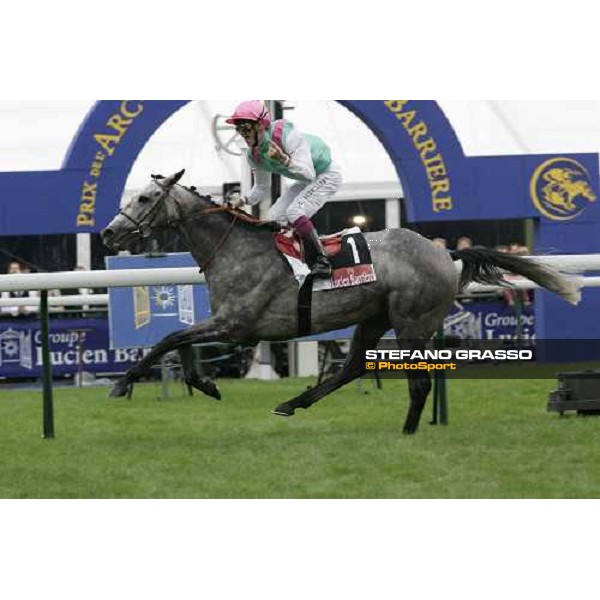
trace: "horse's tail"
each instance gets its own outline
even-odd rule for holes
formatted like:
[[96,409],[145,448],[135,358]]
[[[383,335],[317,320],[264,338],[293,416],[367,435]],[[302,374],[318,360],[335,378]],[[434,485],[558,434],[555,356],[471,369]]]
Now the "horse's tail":
[[518,256],[481,247],[475,247],[461,250],[449,251],[453,260],[461,260],[463,264],[460,279],[460,290],[472,282],[494,285],[506,285],[502,278],[503,271],[520,275],[529,279],[542,287],[559,295],[568,302],[576,306],[581,298],[581,291],[574,282],[568,279],[553,268],[529,258]]

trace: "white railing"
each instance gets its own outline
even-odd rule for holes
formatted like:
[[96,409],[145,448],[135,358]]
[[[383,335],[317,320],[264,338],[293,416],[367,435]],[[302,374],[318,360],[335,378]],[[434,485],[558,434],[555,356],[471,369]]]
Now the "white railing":
[[0,291],[13,291],[89,288],[146,286],[147,285],[200,284],[205,282],[204,276],[200,274],[198,267],[186,267],[184,268],[134,269],[60,272],[7,275],[0,275]]
[[583,255],[561,255],[535,256],[527,257],[551,266],[564,273],[581,273],[593,271],[600,271],[600,254],[587,254]]
[[[582,276],[566,276],[569,280],[574,281],[578,288],[600,287],[600,276],[592,276],[588,277]],[[507,289],[504,287],[500,286],[472,283],[465,289],[465,293],[496,291]],[[523,278],[512,278],[506,281],[513,287],[519,289],[537,289],[541,287],[530,280]]]
[[[48,299],[48,306],[96,306],[108,304],[108,294],[93,294],[91,295],[82,295],[50,296]],[[40,297],[35,296],[33,297],[9,298],[0,298],[0,307],[39,306],[40,302]]]
[[[588,254],[584,255],[549,255],[543,256],[533,255],[524,257],[553,267],[558,270],[564,273],[568,273],[577,274],[592,271],[596,271],[600,272],[600,254]],[[457,260],[454,265],[459,272],[461,269],[462,261]]]
[[[129,287],[151,285],[200,284],[205,282],[205,278],[196,267],[179,268],[135,269],[87,271],[77,271],[8,275],[0,275],[0,291],[13,291],[90,288]],[[592,271],[600,271],[600,254],[582,255],[534,256],[534,260],[548,264],[565,273],[576,274]],[[573,278],[580,287],[600,287],[600,277],[596,276],[587,277],[577,276]],[[525,289],[539,287],[525,279],[509,281],[516,287]],[[499,289],[494,286],[484,286],[477,284],[471,284],[469,291],[485,291]],[[58,305],[62,302],[61,297],[50,297],[48,303]],[[31,301],[38,302],[36,298],[19,299],[26,305]],[[73,300],[83,296],[71,296],[66,304],[76,304]],[[461,262],[457,261],[457,269],[461,269]],[[89,299],[80,304],[92,304]],[[87,298],[97,298],[97,294]],[[18,299],[9,299],[13,302]]]

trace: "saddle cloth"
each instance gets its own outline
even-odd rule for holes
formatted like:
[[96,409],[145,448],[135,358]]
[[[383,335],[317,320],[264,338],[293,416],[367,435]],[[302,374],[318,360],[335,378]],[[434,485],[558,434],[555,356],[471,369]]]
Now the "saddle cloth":
[[[332,277],[325,279],[315,279],[313,285],[313,291],[321,291],[356,286],[376,281],[376,276],[372,263],[370,252],[364,236],[357,226],[332,235],[319,237],[332,265]],[[303,284],[310,270],[304,259],[302,242],[292,230],[274,235],[275,243],[278,250],[288,263],[299,286]]]

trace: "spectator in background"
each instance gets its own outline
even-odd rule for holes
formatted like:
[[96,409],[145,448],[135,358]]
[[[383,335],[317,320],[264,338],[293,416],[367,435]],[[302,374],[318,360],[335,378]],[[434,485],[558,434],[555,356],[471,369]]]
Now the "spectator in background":
[[[525,306],[530,306],[532,302],[532,290],[520,289],[505,289],[503,292],[504,299],[507,305],[513,307],[518,299]],[[529,248],[517,242],[511,242],[507,250],[508,253],[522,256],[530,254]],[[518,276],[512,275],[506,275],[505,278],[509,280],[512,278],[519,278]]]
[[[89,310],[89,305],[65,305],[64,309],[66,313],[65,316],[81,317],[86,315],[82,312],[85,310]],[[61,295],[65,296],[86,295],[90,295],[94,293],[94,290],[90,288],[70,288],[61,290]],[[85,271],[86,269],[81,265],[77,265],[72,271]]]
[[[456,250],[463,250],[468,249],[474,247],[471,239],[465,236],[458,237],[456,244]],[[461,304],[467,304],[473,302],[473,298],[468,298],[466,297],[461,300]],[[475,296],[478,294],[476,293],[473,295]]]
[[529,248],[517,242],[512,242],[509,247],[509,253],[510,253],[523,256],[524,255],[529,255],[530,253]]
[[471,239],[465,236],[461,236],[463,237],[458,238],[456,245],[456,250],[461,250],[473,247],[473,243]]
[[[38,306],[2,306],[0,309],[0,314],[14,316],[12,317],[26,316],[32,313],[36,313],[38,310]],[[20,291],[4,292],[0,294],[1,298],[14,298],[35,297],[39,296],[36,291],[32,291],[18,290]],[[9,263],[7,270],[7,274],[15,275],[24,273],[24,269],[22,264],[18,261],[14,260]],[[30,271],[26,268],[28,273]]]
[[447,242],[445,238],[439,237],[435,237],[437,238],[433,238],[432,243],[435,245],[445,249],[447,248]]

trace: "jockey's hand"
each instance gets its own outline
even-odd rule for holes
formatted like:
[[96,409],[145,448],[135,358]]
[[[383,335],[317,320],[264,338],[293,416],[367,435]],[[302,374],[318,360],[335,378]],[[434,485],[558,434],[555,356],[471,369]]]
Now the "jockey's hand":
[[247,200],[246,197],[242,196],[238,193],[237,192],[230,195],[228,203],[232,208],[237,209],[239,209],[241,206],[245,204]]
[[284,166],[288,166],[290,161],[290,157],[276,144],[272,141],[271,141],[267,150],[267,154],[269,158],[284,165]]

